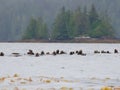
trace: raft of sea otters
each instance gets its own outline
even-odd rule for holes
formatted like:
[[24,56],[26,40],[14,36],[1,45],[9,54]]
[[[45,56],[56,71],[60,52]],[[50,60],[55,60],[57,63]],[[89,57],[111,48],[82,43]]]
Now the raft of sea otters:
[[[84,50],[78,50],[74,51],[66,52],[62,50],[58,50],[60,49],[53,51],[54,52],[49,52],[41,51],[40,53],[38,52],[36,53],[32,51],[34,50],[29,50],[26,52],[27,53],[23,55],[34,56],[37,57],[45,55],[53,55],[53,56],[66,54],[71,55],[77,55],[86,56],[87,54],[82,51]],[[103,51],[96,50],[95,49],[94,54],[101,54],[99,53],[104,54],[109,54],[113,53],[116,54],[120,52],[116,49],[115,48],[113,52],[102,50]],[[23,56],[21,55],[23,54],[18,53],[12,53],[11,55],[15,57]],[[4,52],[0,52],[0,56],[5,56],[5,53]]]

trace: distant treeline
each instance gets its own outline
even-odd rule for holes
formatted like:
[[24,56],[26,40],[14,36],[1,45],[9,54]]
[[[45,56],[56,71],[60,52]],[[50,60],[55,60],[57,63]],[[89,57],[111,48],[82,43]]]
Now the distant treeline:
[[32,18],[36,20],[40,17],[43,19],[44,23],[46,23],[49,31],[49,37],[52,37],[53,25],[54,21],[55,23],[55,18],[57,18],[57,15],[60,14],[61,10],[60,10],[64,5],[65,9],[65,12],[69,11],[73,14],[74,14],[79,6],[81,7],[81,11],[83,14],[84,8],[85,5],[87,9],[87,14],[88,16],[91,10],[91,5],[94,4],[95,6],[95,8],[98,14],[100,19],[103,17],[107,17],[108,23],[109,21],[111,25],[112,24],[113,29],[114,27],[115,37],[118,39],[120,39],[120,17],[119,19],[120,13],[120,0],[0,0],[0,41],[19,41],[22,39],[26,29],[28,26]]
[[98,12],[95,6],[92,3],[90,10],[87,10],[87,9],[85,6],[84,9],[82,9],[79,7],[75,10],[73,11],[69,10],[64,7],[61,8],[56,17],[53,24],[52,23],[52,28],[50,31],[47,25],[41,17],[37,18],[31,18],[31,21],[30,19],[29,24],[26,29],[23,35],[22,39],[25,40],[70,40],[76,38],[74,37],[88,36],[92,38],[114,38],[115,36],[115,32],[111,24],[110,23],[108,15],[102,14],[98,14]]

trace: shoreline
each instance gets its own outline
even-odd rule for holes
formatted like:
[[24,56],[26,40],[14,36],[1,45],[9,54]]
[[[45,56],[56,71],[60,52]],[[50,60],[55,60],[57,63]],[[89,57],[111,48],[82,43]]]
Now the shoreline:
[[120,40],[118,39],[83,39],[79,40],[28,40],[14,41],[1,41],[0,43],[120,43]]

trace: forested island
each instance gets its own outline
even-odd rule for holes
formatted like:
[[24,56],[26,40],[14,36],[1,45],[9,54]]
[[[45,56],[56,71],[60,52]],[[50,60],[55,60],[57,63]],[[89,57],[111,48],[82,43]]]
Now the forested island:
[[115,1],[107,0],[57,0],[10,0],[12,1],[5,0],[1,0],[0,3],[0,41],[15,41],[65,41],[71,41],[82,39],[97,40],[101,40],[105,39],[110,40],[119,40],[120,38],[120,32],[119,27],[120,29],[119,8],[120,0],[113,0]]
[[89,12],[85,6],[83,10],[79,7],[75,10],[74,11],[68,10],[64,7],[61,8],[58,13],[54,21],[54,22],[51,27],[52,27],[52,30],[50,31],[47,25],[48,24],[44,22],[46,21],[42,19],[44,18],[38,17],[40,18],[31,18],[28,25],[22,38],[24,40],[60,40],[70,40],[82,38],[88,38],[105,39],[111,39],[115,38],[115,32],[109,20],[109,19],[108,15],[99,15],[98,12],[95,7],[93,3],[91,6],[91,10],[90,8]]

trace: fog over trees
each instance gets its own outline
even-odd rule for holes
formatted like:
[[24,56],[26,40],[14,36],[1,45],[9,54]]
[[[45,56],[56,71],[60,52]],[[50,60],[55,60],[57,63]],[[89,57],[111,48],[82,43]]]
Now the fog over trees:
[[109,18],[109,21],[112,25],[115,31],[116,35],[116,37],[120,38],[120,17],[119,19],[120,13],[120,0],[0,0],[0,41],[9,41],[20,40],[22,37],[25,31],[29,25],[31,18],[38,19],[40,16],[46,23],[48,27],[50,33],[51,32],[53,28],[54,27],[52,27],[55,20],[55,19],[60,11],[60,10],[63,6],[68,10],[74,11],[75,10],[79,7],[83,10],[86,5],[87,10],[90,11],[90,8],[92,4],[94,4],[97,10],[97,11],[101,17],[106,16]]

